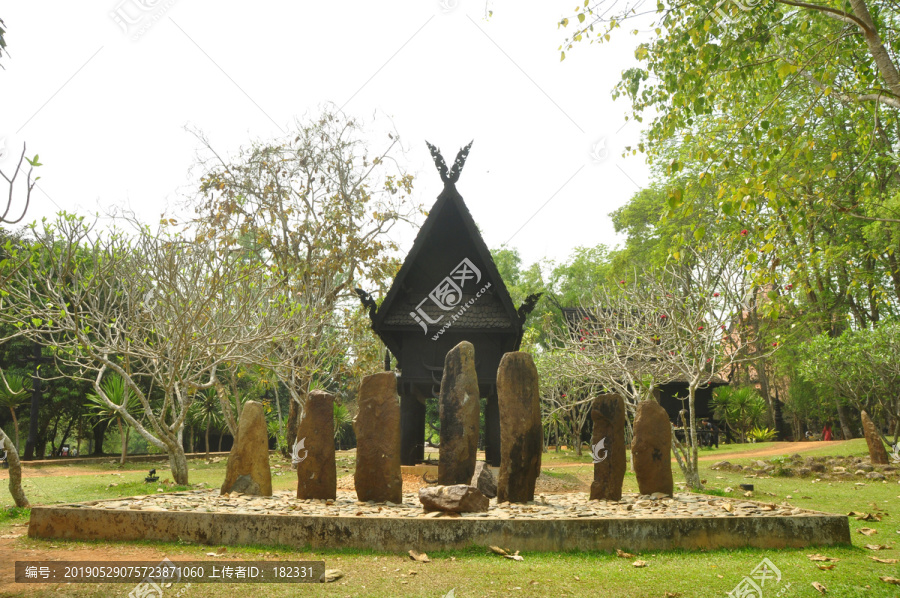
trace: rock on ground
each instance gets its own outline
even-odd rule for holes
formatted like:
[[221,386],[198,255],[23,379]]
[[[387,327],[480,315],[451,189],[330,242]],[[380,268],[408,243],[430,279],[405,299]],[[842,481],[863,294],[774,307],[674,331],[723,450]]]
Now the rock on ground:
[[475,469],[470,485],[476,487],[481,491],[483,495],[489,498],[493,498],[497,496],[497,481],[490,466],[485,462],[477,462]]
[[440,485],[419,489],[419,499],[426,511],[438,511],[462,513],[467,512],[487,512],[489,507],[489,499],[482,494],[477,488],[463,484],[446,486]]

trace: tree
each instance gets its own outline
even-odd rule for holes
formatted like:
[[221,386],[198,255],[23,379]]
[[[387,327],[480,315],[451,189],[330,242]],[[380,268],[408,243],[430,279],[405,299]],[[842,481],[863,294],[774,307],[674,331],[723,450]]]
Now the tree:
[[6,456],[8,461],[10,474],[8,486],[11,494],[17,507],[29,507],[30,504],[25,495],[21,483],[21,466],[15,446],[12,441],[0,427],[0,444],[6,452]]
[[295,425],[307,393],[317,385],[334,390],[346,367],[357,372],[372,368],[381,358],[369,333],[367,344],[349,342],[364,325],[353,288],[362,287],[383,291],[400,266],[393,252],[397,247],[387,234],[400,222],[411,222],[420,209],[410,200],[413,178],[398,168],[393,153],[400,140],[391,133],[384,148],[370,155],[361,124],[330,105],[308,122],[298,122],[288,136],[243,147],[234,160],[225,161],[201,135],[197,135],[211,156],[199,164],[203,171],[202,183],[194,201],[200,237],[227,247],[239,246],[266,263],[300,308],[300,315],[292,320],[292,329],[284,341],[270,347],[279,366],[274,370],[291,395],[287,432],[288,445],[292,444]]
[[765,403],[752,387],[718,387],[714,392],[713,404],[715,408],[715,417],[724,421],[729,428],[738,432],[742,443],[746,442],[746,434],[750,429],[758,424],[765,411]]
[[[26,158],[26,144],[23,143],[22,151],[12,173],[8,175],[0,169],[0,175],[7,182],[8,190],[6,205],[0,217],[0,224],[17,224],[23,219],[29,206],[32,191],[40,177],[32,178],[34,168],[41,166],[37,153],[33,158]],[[12,212],[16,179],[24,172],[23,162],[27,163],[29,167],[25,176],[25,204],[21,213],[16,218]],[[3,30],[0,26],[0,56],[5,45],[2,35]],[[4,152],[6,148],[0,147],[0,152]],[[0,153],[0,158],[5,157]]]
[[[0,309],[0,321],[17,326],[20,334],[54,348],[57,361],[78,368],[76,378],[91,381],[96,395],[151,444],[168,453],[175,483],[187,485],[188,471],[182,441],[185,418],[195,392],[220,385],[219,370],[225,363],[260,363],[269,360],[261,349],[282,336],[297,311],[264,264],[246,261],[236,252],[221,251],[200,239],[189,239],[164,227],[154,233],[146,227],[135,227],[132,238],[119,231],[96,233],[80,218],[65,214],[55,222],[33,227],[34,243],[11,252],[14,273]],[[108,373],[118,374],[140,401],[140,418],[114,402],[100,384]],[[152,403],[143,382],[150,380],[162,395],[160,402]]]
[[629,413],[633,414],[639,401],[652,399],[654,388],[670,381],[684,382],[688,388],[688,433],[683,443],[673,434],[673,446],[676,458],[688,484],[694,489],[701,490],[695,401],[697,392],[719,378],[719,373],[741,362],[756,359],[760,356],[746,350],[756,340],[752,330],[735,330],[735,322],[757,297],[727,247],[708,246],[683,256],[681,260],[670,260],[661,271],[636,274],[632,280],[621,279],[613,288],[605,288],[582,300],[582,305],[565,329],[555,331],[555,339],[560,346],[558,366],[560,374],[576,379],[585,379],[623,396]]
[[352,425],[353,421],[353,417],[350,413],[347,407],[338,401],[334,401],[333,405],[334,419],[334,436],[340,450],[343,447],[345,442],[350,438],[353,432]]
[[139,400],[133,389],[129,388],[123,378],[117,375],[112,375],[105,378],[100,384],[108,401],[95,394],[88,394],[86,398],[90,401],[85,405],[102,421],[107,422],[107,426],[114,421],[117,423],[121,441],[121,450],[120,465],[124,465],[126,460],[129,434],[130,430],[121,414],[122,410],[135,414],[139,408]]
[[25,377],[11,374],[4,376],[2,371],[0,371],[0,377],[4,378],[3,383],[0,387],[0,407],[5,407],[9,409],[14,425],[16,451],[20,450],[19,430],[19,426],[15,411],[17,407],[28,402],[27,392],[30,384]]
[[[8,487],[11,495],[17,507],[23,508],[31,506],[25,495],[21,484],[22,476],[22,469],[16,446],[0,427],[0,444],[5,452],[9,467],[9,478]],[[2,384],[2,391],[7,394],[13,394],[13,390],[9,385],[6,377],[0,371],[0,384]]]
[[194,399],[189,412],[189,417],[192,422],[204,428],[205,449],[206,459],[210,459],[210,452],[209,435],[211,429],[220,429],[224,427],[224,423],[221,414],[219,404],[219,398],[215,389],[207,389],[198,394]]
[[666,0],[652,6],[642,0],[616,4],[606,0],[589,4],[561,24],[578,28],[564,44],[566,50],[588,39],[603,43],[632,18],[654,12],[655,38],[637,47],[635,55],[642,65],[625,71],[613,94],[630,98],[635,119],[650,115],[646,138],[633,152],[642,151],[664,176],[658,182],[669,202],[667,217],[685,218],[711,208],[732,231],[749,231],[745,257],[755,267],[760,285],[772,284],[780,272],[793,278],[794,294],[802,295],[825,326],[846,324],[832,312],[846,306],[861,327],[896,309],[900,290],[900,266],[895,255],[900,244],[897,145],[900,141],[897,54],[898,42],[892,33],[898,18],[896,7],[865,0],[826,5],[790,0],[774,0],[766,4],[701,0],[679,3]]
[[896,357],[900,348],[900,324],[887,323],[872,329],[848,330],[838,337],[823,335],[813,340],[805,347],[803,360],[800,366],[800,374],[824,396],[832,395],[850,403],[858,410],[866,410],[893,438],[892,442],[885,436],[887,444],[892,445],[900,441],[900,368]]

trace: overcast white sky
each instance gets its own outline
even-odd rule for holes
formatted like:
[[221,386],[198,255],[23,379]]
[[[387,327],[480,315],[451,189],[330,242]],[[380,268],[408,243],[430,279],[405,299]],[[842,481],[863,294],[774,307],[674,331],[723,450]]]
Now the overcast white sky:
[[[608,215],[647,183],[648,171],[641,156],[620,158],[621,149],[639,140],[641,123],[626,121],[627,100],[611,101],[610,92],[623,70],[635,64],[632,51],[640,39],[622,29],[612,44],[579,46],[561,63],[557,49],[566,35],[555,23],[572,13],[574,1],[492,1],[493,17],[485,20],[485,0],[417,0],[324,2],[173,0],[137,0],[17,1],[1,5],[11,57],[3,57],[0,73],[0,137],[11,152],[27,141],[30,156],[37,152],[45,166],[27,220],[50,216],[60,208],[90,213],[112,206],[128,206],[149,223],[157,222],[161,213],[177,217],[179,197],[191,186],[190,168],[200,145],[184,126],[202,129],[219,152],[229,154],[252,139],[276,137],[296,119],[330,101],[357,117],[370,118],[375,112],[392,121],[403,142],[405,167],[416,176],[416,198],[429,208],[442,187],[423,140],[439,145],[449,163],[463,144],[475,141],[458,187],[491,248],[507,243],[519,249],[526,264],[545,257],[564,261],[574,247],[617,243]],[[398,237],[404,252],[412,245],[412,234]],[[9,157],[0,166],[8,173]]]

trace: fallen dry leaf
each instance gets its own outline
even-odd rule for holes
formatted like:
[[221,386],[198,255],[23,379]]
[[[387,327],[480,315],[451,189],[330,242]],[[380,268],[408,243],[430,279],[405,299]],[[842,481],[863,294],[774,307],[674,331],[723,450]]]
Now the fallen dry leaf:
[[641,568],[646,567],[648,563],[645,561],[641,560],[637,560],[631,564],[637,568]]
[[815,561],[827,562],[831,561],[836,562],[840,559],[832,557],[827,557],[820,554],[814,554],[812,555],[807,555],[810,560]]
[[726,502],[726,503],[722,505],[723,509],[729,512],[733,512],[734,507],[733,507],[732,503],[728,502]]
[[873,551],[889,549],[892,547],[888,545],[872,544],[866,544],[865,547],[866,548]]
[[665,592],[665,598],[677,598],[681,596],[681,594],[676,592],[675,593],[666,591],[668,592]]
[[499,547],[495,546],[489,546],[489,549],[496,554],[504,556],[508,555],[509,553],[505,550]]
[[900,579],[895,578],[890,576],[881,576],[883,577],[879,577],[879,579],[887,583],[893,584],[896,585],[900,585]]
[[637,558],[633,554],[625,552],[619,549],[616,549],[616,553],[618,557],[623,558],[630,559]]
[[426,553],[421,553],[415,550],[410,550],[408,553],[411,559],[418,562],[423,562],[425,563],[430,562],[430,558],[428,557]]
[[217,553],[209,552],[205,554],[207,555],[206,556],[212,557],[216,557],[223,556]]
[[221,555],[227,552],[227,547],[222,546],[224,547],[219,547],[216,552],[217,552],[217,554]]
[[864,528],[857,529],[859,533],[869,536],[873,535],[877,533],[876,529],[864,527]]
[[861,521],[871,521],[880,522],[881,518],[876,515],[869,513],[861,514],[857,513],[855,519]]
[[876,562],[887,564],[895,564],[900,563],[900,559],[891,558],[887,559],[884,559],[872,556],[873,557],[868,557],[872,560]]
[[818,591],[823,594],[827,593],[827,590],[825,586],[818,582],[812,582],[812,586]]
[[517,553],[512,555],[506,554],[508,555],[503,555],[504,557],[505,558],[517,561],[524,561],[524,558]]
[[834,569],[836,565],[832,564],[828,565],[818,565],[819,570],[830,570]]

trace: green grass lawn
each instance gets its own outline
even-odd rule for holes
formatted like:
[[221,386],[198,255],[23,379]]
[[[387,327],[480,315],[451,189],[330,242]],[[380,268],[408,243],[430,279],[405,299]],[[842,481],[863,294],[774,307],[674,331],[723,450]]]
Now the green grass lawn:
[[[900,597],[900,587],[879,580],[879,576],[900,577],[899,565],[877,563],[868,557],[899,558],[900,526],[900,484],[855,478],[840,480],[772,477],[750,478],[739,472],[710,470],[715,461],[701,462],[702,475],[710,492],[743,499],[738,483],[754,483],[753,499],[845,514],[850,511],[877,513],[882,521],[851,521],[852,547],[775,550],[716,550],[700,553],[677,551],[638,554],[638,558],[649,563],[643,568],[633,568],[631,560],[604,553],[526,553],[522,562],[505,559],[481,549],[429,554],[433,562],[417,564],[404,554],[332,550],[309,551],[268,547],[230,547],[222,560],[243,559],[325,560],[327,568],[340,569],[346,575],[335,583],[320,585],[234,585],[194,584],[182,596],[219,596],[224,592],[245,591],[267,596],[345,596],[382,597],[405,596],[444,597],[452,588],[457,598],[476,596],[542,596],[665,597],[668,593],[688,597],[726,596],[766,557],[782,572],[780,583],[767,582],[762,596],[821,596],[811,582],[823,583],[831,597]],[[102,473],[85,473],[89,466],[70,466],[70,477],[27,477],[26,492],[35,503],[65,502],[150,493],[166,485],[142,483],[148,469],[154,465],[163,480],[170,477],[160,464],[139,464],[122,467],[107,465]],[[591,479],[590,457],[565,452],[544,454],[544,472],[555,479]],[[93,596],[126,595],[134,588],[123,584],[107,585],[86,584],[81,586],[49,586],[37,596],[64,595]],[[209,559],[210,547],[185,544],[146,543],[173,560]],[[210,464],[193,460],[190,465],[190,483],[204,482],[216,488],[224,477],[224,460]],[[87,543],[19,539],[15,541],[17,550],[45,549],[50,546],[72,549],[73,559]],[[8,510],[0,514],[0,536],[16,525],[27,522],[28,511]],[[778,444],[764,443],[753,445],[730,445],[702,451],[701,456],[766,449]],[[829,454],[859,456],[866,454],[865,441],[854,441]],[[295,488],[296,481],[288,467],[272,479],[276,489]],[[837,559],[832,570],[822,570],[806,556],[817,552]],[[339,475],[346,466],[352,473],[352,455],[340,454]],[[634,476],[629,471],[625,480],[625,492],[637,491]],[[892,545],[891,549],[874,552],[863,547],[867,544]],[[728,462],[746,464],[757,459],[727,456]],[[857,532],[863,526],[877,530],[871,537]],[[185,589],[183,583],[167,590],[165,597]],[[0,594],[16,593],[16,588],[0,588]],[[803,453],[804,457],[820,453],[818,449]],[[566,463],[584,463],[574,467],[561,467]],[[673,465],[677,483],[681,473]]]

